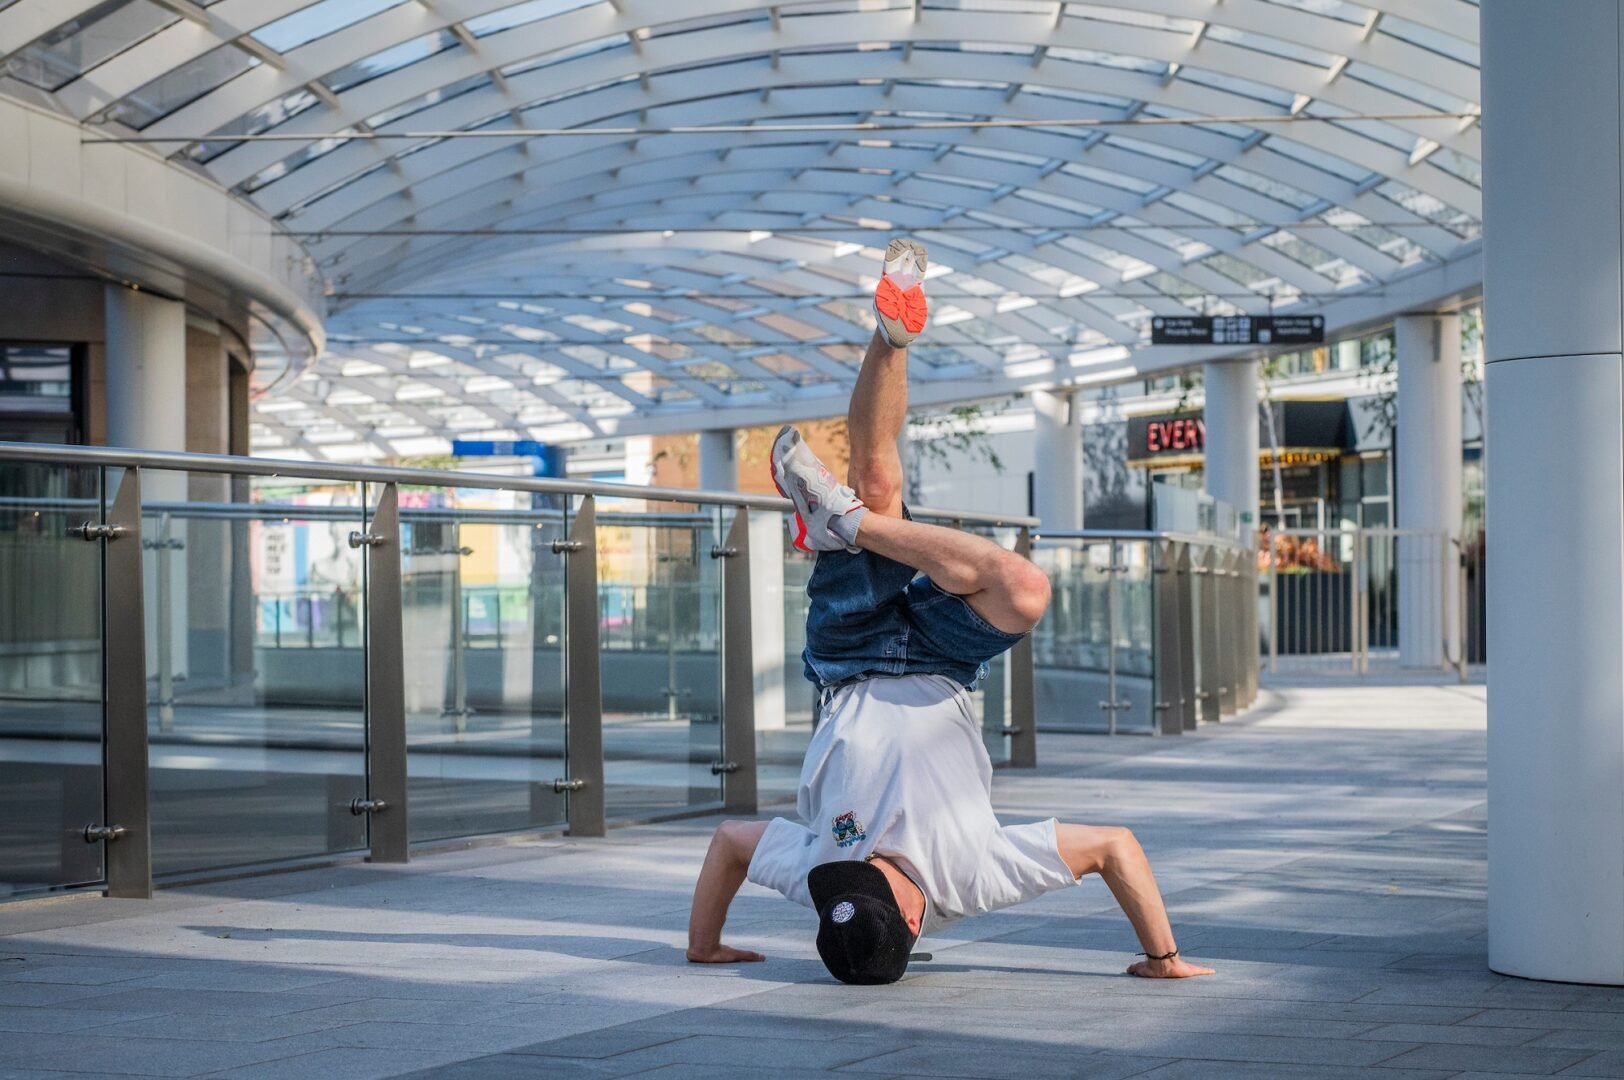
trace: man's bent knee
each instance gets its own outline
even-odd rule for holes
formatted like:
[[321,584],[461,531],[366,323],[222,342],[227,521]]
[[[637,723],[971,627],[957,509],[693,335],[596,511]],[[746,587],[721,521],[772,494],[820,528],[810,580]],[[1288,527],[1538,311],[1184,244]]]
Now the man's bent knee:
[[1028,561],[1017,556],[1012,559],[1007,572],[1006,587],[1009,592],[1011,612],[1030,630],[1040,621],[1049,604],[1051,589],[1049,580],[1044,572]]
[[893,506],[901,507],[901,488],[900,479],[895,470],[883,464],[865,464],[853,469],[850,478],[858,496],[870,510],[885,513]]

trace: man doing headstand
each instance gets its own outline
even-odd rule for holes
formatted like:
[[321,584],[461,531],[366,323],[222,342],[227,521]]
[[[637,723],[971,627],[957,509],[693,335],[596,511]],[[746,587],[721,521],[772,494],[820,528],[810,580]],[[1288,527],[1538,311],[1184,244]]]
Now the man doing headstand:
[[991,804],[991,764],[968,696],[992,660],[1034,628],[1049,602],[1049,581],[1035,565],[984,537],[911,521],[901,498],[902,467],[896,444],[907,412],[907,346],[924,330],[926,249],[911,240],[892,241],[874,302],[879,327],[863,361],[847,415],[852,464],[845,485],[830,474],[791,426],[780,431],[772,450],[773,480],[795,506],[796,545],[819,553],[810,582],[804,659],[808,677],[822,689],[820,721],[807,750],[799,785],[798,821],[724,822],[713,836],[694,894],[687,958],[700,964],[763,960],[760,954],[727,946],[720,940],[729,905],[746,878],[818,912],[817,950],[831,974],[847,983],[890,983],[902,977],[917,938],[965,915],[1000,909],[1100,873],[1130,920],[1148,957],[1126,969],[1133,975],[1168,979],[1212,973],[1181,959],[1147,858],[1129,830],[1049,821],[1001,827]]

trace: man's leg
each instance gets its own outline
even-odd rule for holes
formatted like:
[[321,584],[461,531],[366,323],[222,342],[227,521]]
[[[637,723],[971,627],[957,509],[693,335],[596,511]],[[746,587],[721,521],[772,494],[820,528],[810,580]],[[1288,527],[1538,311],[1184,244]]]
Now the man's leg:
[[[1078,878],[1090,873],[1099,873],[1131,922],[1148,957],[1163,957],[1178,950],[1155,878],[1142,848],[1128,829],[1068,824],[1057,824],[1056,837],[1062,859]],[[1212,969],[1189,963],[1175,954],[1167,959],[1147,959],[1129,966],[1128,973],[1151,978],[1180,978],[1214,973]]]
[[926,573],[940,589],[962,597],[976,614],[996,628],[1010,634],[1024,634],[1037,624],[1049,602],[1050,588],[1046,575],[1031,562],[984,537],[954,529],[871,513],[862,518],[855,537],[856,546]]
[[847,425],[851,456],[847,482],[872,514],[896,518],[902,517],[903,491],[903,471],[897,443],[907,419],[907,348],[893,348],[877,330],[867,349],[849,405]]

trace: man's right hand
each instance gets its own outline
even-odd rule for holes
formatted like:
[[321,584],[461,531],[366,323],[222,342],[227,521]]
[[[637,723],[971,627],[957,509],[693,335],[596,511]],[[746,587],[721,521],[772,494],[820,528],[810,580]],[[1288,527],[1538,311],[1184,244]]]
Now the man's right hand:
[[690,946],[686,954],[687,960],[692,963],[713,964],[721,964],[745,962],[762,962],[767,958],[761,953],[735,948],[719,943],[709,946]]

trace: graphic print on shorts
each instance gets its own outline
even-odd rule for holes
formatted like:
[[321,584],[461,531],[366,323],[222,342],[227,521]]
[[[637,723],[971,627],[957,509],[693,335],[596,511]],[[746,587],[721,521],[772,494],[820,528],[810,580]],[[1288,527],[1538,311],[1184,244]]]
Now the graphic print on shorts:
[[854,811],[849,811],[835,817],[832,824],[832,831],[838,846],[845,849],[867,838],[862,824],[856,820]]

